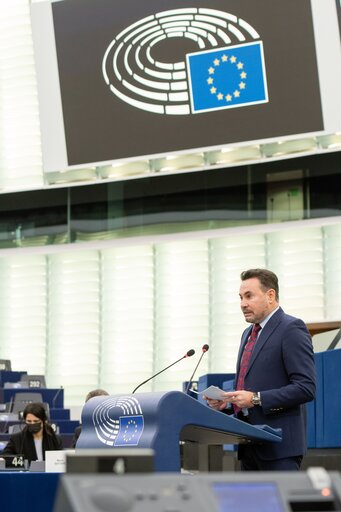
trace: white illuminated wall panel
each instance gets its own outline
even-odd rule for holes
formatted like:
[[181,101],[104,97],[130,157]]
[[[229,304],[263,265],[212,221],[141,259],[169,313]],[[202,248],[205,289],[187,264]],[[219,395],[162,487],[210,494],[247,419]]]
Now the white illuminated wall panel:
[[[112,394],[123,393],[131,393],[136,386],[151,376],[153,371],[154,339],[154,302],[153,249],[152,245],[143,246],[121,247],[102,251],[102,261],[101,265],[102,277],[101,281],[102,315],[101,361],[100,372],[100,386]],[[152,391],[152,381],[141,388],[141,392]]]
[[268,248],[268,268],[274,271],[279,278],[280,304],[287,313],[301,318],[306,322],[315,322],[322,321],[324,317],[324,286],[323,263],[323,244],[321,227],[307,227],[298,229],[287,229],[267,234]]
[[[202,352],[202,346],[209,342],[209,290],[208,247],[207,240],[193,240],[184,242],[178,241],[161,244],[157,244],[155,248],[155,281],[156,285],[155,302],[155,372],[167,366],[181,357],[190,349],[194,349],[197,354],[183,360],[159,376],[154,381],[154,390],[181,389],[181,383],[189,379]],[[203,358],[198,375],[207,373],[209,352]]]
[[0,188],[18,188],[28,186],[43,186],[43,177],[40,128],[38,106],[38,96],[31,27],[29,0],[0,0]]
[[325,265],[325,315],[327,320],[340,320],[341,312],[341,225],[325,226],[324,229],[324,243]]
[[212,345],[210,370],[214,372],[226,372],[235,373],[236,359],[242,332],[248,325],[245,321],[240,308],[239,292],[241,272],[250,268],[264,268],[266,259],[265,250],[265,238],[263,234],[255,234],[239,235],[232,232],[229,236],[210,240],[211,310],[211,339]]
[[0,257],[0,353],[0,357],[11,360],[13,369],[27,371],[32,374],[44,374],[46,363],[46,337],[47,303],[47,279],[46,256],[25,254],[21,256],[12,255],[7,257]]
[[64,386],[66,390],[65,395],[67,403],[71,405],[82,403],[88,391],[98,387],[99,363],[100,317],[100,287],[99,252],[95,250],[79,250],[72,252],[65,252],[49,256],[48,298],[49,302],[48,331],[48,352],[47,375],[51,387]]

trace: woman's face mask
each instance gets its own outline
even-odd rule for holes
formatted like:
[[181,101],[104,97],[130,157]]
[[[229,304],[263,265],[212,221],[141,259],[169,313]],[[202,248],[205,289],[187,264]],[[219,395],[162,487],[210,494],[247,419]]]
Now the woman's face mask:
[[30,433],[35,434],[39,432],[41,430],[42,424],[40,421],[39,423],[37,423],[27,424],[27,428]]

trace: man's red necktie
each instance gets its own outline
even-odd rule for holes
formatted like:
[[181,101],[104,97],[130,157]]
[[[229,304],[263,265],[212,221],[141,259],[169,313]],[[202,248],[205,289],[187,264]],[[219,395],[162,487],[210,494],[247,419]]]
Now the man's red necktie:
[[[239,370],[237,383],[236,390],[244,390],[244,382],[254,346],[257,340],[258,335],[261,328],[260,324],[254,324],[250,335],[244,347]],[[241,409],[234,404],[233,406],[236,415]]]

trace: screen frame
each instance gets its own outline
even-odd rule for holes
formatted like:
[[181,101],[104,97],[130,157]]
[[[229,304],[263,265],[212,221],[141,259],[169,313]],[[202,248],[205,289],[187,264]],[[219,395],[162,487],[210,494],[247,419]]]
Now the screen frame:
[[[196,152],[205,152],[220,149],[221,147],[238,146],[238,144],[227,144],[215,146],[195,147],[190,150],[169,151],[165,153],[142,154],[133,154],[128,158],[120,158],[82,163],[75,165],[69,165],[67,151],[58,68],[52,9],[53,3],[67,0],[45,0],[31,4],[32,33],[37,73],[37,82],[38,90],[44,172],[48,173],[74,169],[103,166],[117,162],[127,162],[145,159],[153,159],[168,155],[178,155]],[[285,140],[301,138],[306,136],[327,135],[341,130],[340,121],[337,114],[341,111],[341,98],[339,94],[341,87],[341,66],[336,66],[332,70],[333,80],[330,80],[331,73],[330,64],[341,60],[341,50],[338,21],[335,0],[310,0],[312,10],[317,63],[319,77],[324,129],[316,132],[302,133],[285,136]],[[247,144],[262,144],[281,140],[281,135],[264,139],[247,140]],[[242,145],[246,144],[244,140]]]

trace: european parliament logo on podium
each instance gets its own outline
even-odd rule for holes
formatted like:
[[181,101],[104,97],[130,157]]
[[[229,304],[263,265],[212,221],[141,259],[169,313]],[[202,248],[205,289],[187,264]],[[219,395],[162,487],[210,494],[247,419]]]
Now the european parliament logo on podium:
[[187,55],[187,66],[190,85],[191,109],[193,113],[200,113],[206,111],[233,108],[268,102],[268,95],[262,41],[254,42],[194,53]]

